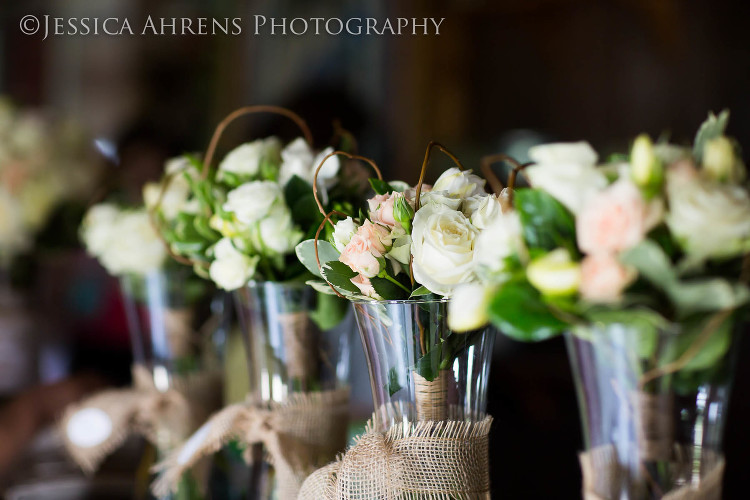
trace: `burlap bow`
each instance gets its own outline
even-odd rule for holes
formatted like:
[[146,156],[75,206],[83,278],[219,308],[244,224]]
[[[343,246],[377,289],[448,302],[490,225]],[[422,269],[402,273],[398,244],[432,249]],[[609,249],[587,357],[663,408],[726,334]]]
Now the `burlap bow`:
[[167,391],[158,391],[151,373],[145,366],[133,365],[133,388],[103,391],[69,407],[62,418],[61,431],[67,451],[83,470],[88,473],[95,471],[106,456],[121,446],[128,436],[134,433],[140,434],[153,443],[175,445],[183,439],[215,408],[220,407],[221,395],[221,375],[218,371],[200,372],[181,377],[173,377],[169,383],[170,387]]
[[154,493],[161,497],[174,490],[181,475],[201,459],[214,453],[231,440],[237,440],[248,446],[245,455],[246,461],[250,461],[249,445],[262,443],[268,453],[269,461],[275,468],[280,500],[294,500],[303,481],[316,468],[329,462],[345,448],[348,417],[349,389],[340,389],[332,391],[292,394],[285,403],[265,402],[247,403],[231,405],[214,415],[204,424],[177,450],[154,469],[161,474],[153,486]]
[[[604,445],[579,455],[583,478],[583,500],[612,500],[619,499],[628,479],[627,469],[619,463],[617,451],[614,445]],[[723,474],[725,463],[723,456],[704,450],[707,455],[699,484],[687,484],[673,490],[664,493],[661,500],[720,500]],[[689,454],[690,449],[678,449],[674,456],[683,456],[684,460],[669,462],[670,467],[678,471],[684,468],[692,470],[693,464]],[[690,475],[688,470],[681,475]]]
[[492,419],[489,415],[479,422],[452,421],[436,421],[404,422],[393,426],[385,432],[376,431],[371,420],[365,434],[337,461],[313,473],[304,483],[298,496],[299,500],[386,500],[412,498],[428,500],[470,500],[490,498],[488,451],[488,437]]

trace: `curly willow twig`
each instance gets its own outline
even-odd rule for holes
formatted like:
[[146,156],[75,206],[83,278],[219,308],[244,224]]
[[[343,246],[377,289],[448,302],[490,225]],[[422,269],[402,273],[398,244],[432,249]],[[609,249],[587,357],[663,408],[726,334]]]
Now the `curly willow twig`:
[[504,212],[512,207],[513,193],[518,173],[534,163],[528,163],[522,164],[512,157],[505,154],[496,154],[483,157],[480,161],[480,168],[482,172],[487,179],[493,192],[499,195],[504,190],[504,186],[492,168],[492,165],[499,162],[505,162],[511,164],[513,167],[508,179],[508,198],[504,198],[502,201]]
[[[317,167],[313,176],[313,194],[320,213],[325,216],[326,213],[324,208],[318,197],[318,193],[317,180],[320,170],[328,159],[334,156],[343,156],[349,159],[359,160],[369,164],[376,173],[378,177],[378,179],[383,180],[382,174],[379,168],[372,159],[359,155],[347,153],[342,151],[334,151],[326,156]],[[331,224],[333,224],[330,220]]]
[[428,144],[421,169],[418,183],[416,187],[415,207],[415,211],[418,210],[422,187],[426,171],[431,155],[432,149],[436,148],[448,156],[457,166],[461,171],[465,170],[465,168],[455,155],[453,154],[440,144],[434,141],[430,141]]
[[269,105],[256,105],[239,108],[228,115],[217,125],[208,147],[203,166],[202,175],[203,180],[207,177],[210,165],[212,161],[218,142],[227,126],[237,118],[245,115],[257,113],[270,113],[284,116],[292,120],[300,128],[304,135],[306,141],[311,148],[313,144],[313,139],[309,128],[304,120],[298,115],[290,110],[282,107]]

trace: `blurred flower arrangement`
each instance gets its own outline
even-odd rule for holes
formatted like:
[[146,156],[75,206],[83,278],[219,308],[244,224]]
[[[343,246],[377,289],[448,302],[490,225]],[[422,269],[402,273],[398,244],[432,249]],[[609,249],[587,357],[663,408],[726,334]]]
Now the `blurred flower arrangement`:
[[[541,340],[593,321],[628,321],[639,325],[644,337],[665,321],[688,321],[694,334],[706,323],[708,314],[736,309],[750,301],[745,255],[750,249],[750,195],[743,185],[744,169],[736,142],[724,135],[729,115],[726,111],[717,116],[711,115],[698,131],[692,149],[664,142],[655,144],[644,134],[635,139],[629,155],[614,155],[607,164],[597,168],[598,155],[586,142],[542,145],[531,148],[530,157],[537,163],[524,170],[533,188],[504,193],[512,202],[478,238],[477,247],[492,249],[495,255],[478,257],[476,271],[483,284],[460,290],[454,309],[457,327],[467,308],[481,321],[491,320],[508,335],[523,340]],[[709,342],[724,345],[724,334],[712,336]],[[724,352],[718,348],[714,353],[718,357]]]
[[97,181],[97,163],[91,156],[86,136],[78,124],[70,120],[53,119],[39,112],[17,107],[8,98],[0,97],[0,267],[7,268],[13,258],[32,249],[35,236],[46,224],[55,208],[64,201],[86,200],[90,197]]

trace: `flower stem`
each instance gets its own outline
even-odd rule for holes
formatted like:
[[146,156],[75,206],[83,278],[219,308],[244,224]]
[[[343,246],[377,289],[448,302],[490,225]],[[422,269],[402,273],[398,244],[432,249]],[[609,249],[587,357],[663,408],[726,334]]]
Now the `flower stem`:
[[409,294],[411,294],[411,291],[398,281],[396,280],[387,273],[383,273],[383,277],[393,283],[400,287],[402,289]]

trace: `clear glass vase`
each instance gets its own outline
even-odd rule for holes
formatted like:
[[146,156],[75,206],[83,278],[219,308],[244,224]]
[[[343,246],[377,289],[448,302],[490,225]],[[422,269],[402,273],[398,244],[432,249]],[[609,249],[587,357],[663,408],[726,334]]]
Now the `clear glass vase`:
[[[221,355],[221,342],[216,340],[224,330],[220,325],[226,321],[225,311],[216,309],[215,302],[221,302],[221,297],[211,301],[208,284],[195,277],[190,269],[181,267],[168,268],[143,275],[126,275],[119,278],[132,344],[134,370],[148,375],[150,384],[159,392],[178,391],[188,399],[200,393],[201,401],[188,401],[191,413],[187,425],[177,425],[170,415],[163,415],[163,420],[154,423],[156,441],[153,450],[147,450],[143,461],[157,462],[163,459],[180,444],[214,411],[220,408],[222,401],[220,361]],[[176,493],[165,498],[185,500],[201,499],[203,488],[191,473],[185,474]],[[137,482],[144,495],[151,477],[140,477]]]
[[476,422],[485,418],[487,399],[487,385],[495,331],[490,327],[466,333],[453,333],[447,325],[448,299],[438,300],[375,301],[358,301],[354,303],[354,309],[368,365],[375,412],[375,424],[379,430],[386,430],[395,424],[428,420],[453,420]]
[[[251,390],[249,396],[252,401],[274,404],[287,402],[291,396],[344,389],[348,386],[350,345],[354,327],[348,303],[336,297],[319,293],[304,283],[252,282],[235,292],[235,300],[240,320],[246,351]],[[250,451],[252,465],[249,470],[249,490],[247,498],[255,499],[284,498],[288,494],[278,480],[283,481],[267,460],[267,454],[262,445],[254,445]],[[331,430],[330,441],[333,445],[315,460],[318,467],[334,460],[337,452],[343,452],[346,444],[347,426],[343,425]]]
[[595,325],[565,335],[577,392],[586,450],[580,457],[585,497],[613,500],[632,499],[720,499],[723,470],[722,439],[733,372],[734,331],[729,324],[713,332],[686,328],[677,324],[649,331],[638,330],[622,324]]

